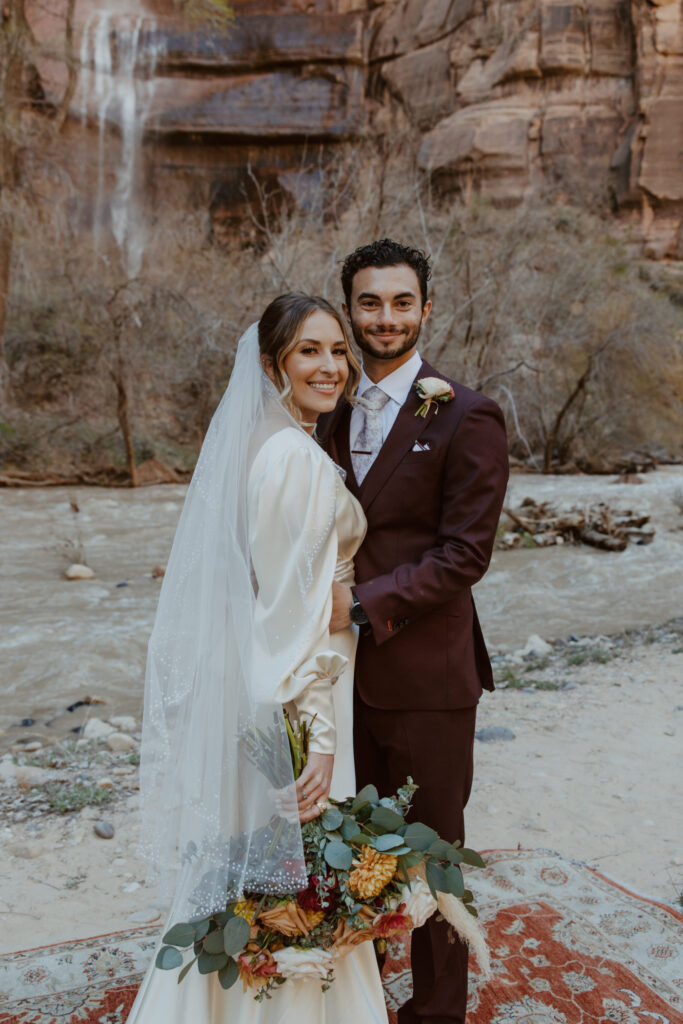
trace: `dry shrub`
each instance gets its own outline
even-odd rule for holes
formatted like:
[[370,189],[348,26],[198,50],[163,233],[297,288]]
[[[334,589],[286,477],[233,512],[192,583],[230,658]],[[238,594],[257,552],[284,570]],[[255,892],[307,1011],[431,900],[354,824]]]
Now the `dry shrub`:
[[388,235],[432,254],[434,311],[420,345],[422,353],[443,371],[497,398],[507,410],[512,452],[530,465],[547,471],[569,463],[594,467],[634,448],[673,449],[677,443],[683,388],[683,310],[643,277],[626,241],[615,241],[599,216],[546,199],[510,211],[479,202],[441,201],[397,145],[399,155],[352,147],[328,167],[312,159],[279,190],[267,192],[254,176],[244,225],[220,244],[213,240],[205,211],[190,211],[174,197],[156,209],[140,277],[126,282],[113,246],[94,257],[89,240],[75,225],[47,244],[48,228],[25,222],[17,246],[6,336],[12,398],[0,434],[4,465],[36,470],[131,471],[136,462],[153,455],[181,470],[191,467],[212,412],[229,377],[238,336],[275,294],[295,288],[322,294],[337,305],[342,299],[338,277],[343,257],[360,244]]

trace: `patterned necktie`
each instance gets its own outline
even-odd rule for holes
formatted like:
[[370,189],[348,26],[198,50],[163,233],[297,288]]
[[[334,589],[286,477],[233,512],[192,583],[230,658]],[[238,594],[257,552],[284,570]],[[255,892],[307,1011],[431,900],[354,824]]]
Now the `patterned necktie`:
[[383,439],[383,410],[390,397],[375,385],[366,390],[362,397],[357,398],[356,403],[363,413],[364,421],[359,434],[355,442],[351,457],[355,476],[359,486],[363,482],[381,447]]

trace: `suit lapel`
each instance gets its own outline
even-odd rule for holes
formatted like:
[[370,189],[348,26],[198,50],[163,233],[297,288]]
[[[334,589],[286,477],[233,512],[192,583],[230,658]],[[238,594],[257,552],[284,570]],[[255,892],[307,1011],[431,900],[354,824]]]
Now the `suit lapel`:
[[[434,414],[435,406],[431,406],[425,418],[416,415],[421,401],[412,385],[410,391],[375,461],[369,470],[358,493],[363,508],[367,510],[400,461],[413,446]],[[419,374],[415,377],[435,374],[431,367],[423,361]],[[346,446],[348,452],[349,442],[349,431],[347,425],[346,434]]]
[[360,491],[353,468],[350,452],[350,422],[352,409],[351,405],[347,402],[336,419],[336,423],[330,435],[329,451],[332,458],[346,473],[346,486],[356,498],[360,499]]

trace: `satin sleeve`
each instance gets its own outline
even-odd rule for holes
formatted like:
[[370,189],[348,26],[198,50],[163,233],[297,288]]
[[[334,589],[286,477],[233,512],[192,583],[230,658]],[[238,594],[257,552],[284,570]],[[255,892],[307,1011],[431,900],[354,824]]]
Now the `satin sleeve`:
[[306,444],[299,431],[287,429],[269,440],[255,459],[250,476],[248,492],[249,535],[256,603],[251,655],[252,692],[257,700],[295,703],[299,715],[307,715],[312,721],[310,750],[328,754],[335,753],[336,739],[332,687],[347,665],[348,659],[331,648],[329,629],[332,604],[332,587],[338,552],[336,509],[338,476],[332,464],[316,446]]

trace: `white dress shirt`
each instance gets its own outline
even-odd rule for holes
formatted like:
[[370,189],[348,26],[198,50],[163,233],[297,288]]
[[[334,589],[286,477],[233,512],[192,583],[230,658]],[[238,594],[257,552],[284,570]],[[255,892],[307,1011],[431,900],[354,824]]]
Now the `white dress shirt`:
[[[357,393],[361,397],[366,390],[374,385],[390,397],[382,412],[382,423],[383,429],[382,444],[385,441],[398,415],[400,409],[408,397],[412,385],[422,366],[422,359],[416,350],[411,358],[375,385],[369,378],[363,369]],[[352,411],[350,423],[350,447],[352,451],[362,428],[364,420],[364,416],[361,409],[354,407]]]

